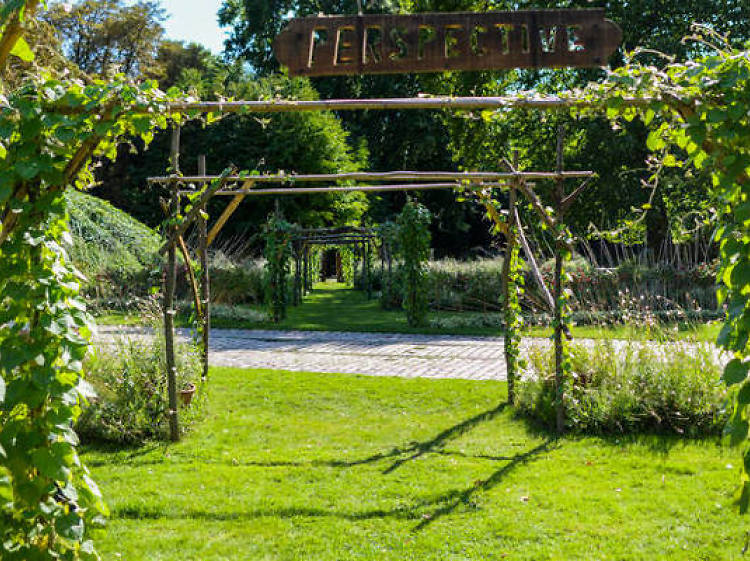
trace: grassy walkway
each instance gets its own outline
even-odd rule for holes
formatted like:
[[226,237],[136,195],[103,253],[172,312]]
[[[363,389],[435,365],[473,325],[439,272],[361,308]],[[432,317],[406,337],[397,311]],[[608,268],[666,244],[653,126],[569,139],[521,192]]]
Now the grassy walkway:
[[623,442],[586,438],[551,442],[529,429],[502,406],[506,388],[501,382],[378,378],[337,375],[213,369],[205,417],[181,444],[112,452],[89,450],[84,455],[113,510],[109,528],[97,538],[104,559],[197,561],[272,560],[296,561],[387,560],[650,560],[739,559],[747,522],[735,512],[732,495],[737,479],[738,452],[721,450],[715,443],[651,439]]
[[[397,310],[383,310],[377,299],[368,300],[364,292],[350,289],[343,284],[327,283],[318,283],[300,306],[288,306],[288,317],[279,324],[246,321],[228,320],[214,316],[213,327],[260,329],[311,330],[440,334],[502,336],[502,328],[481,326],[442,328],[432,327],[412,328],[407,325],[404,312]],[[611,327],[585,326],[574,326],[572,330],[574,337],[601,339],[631,339],[642,340],[653,338],[654,333],[643,329],[642,325]],[[693,326],[674,326],[669,333],[669,338],[684,339],[711,342],[715,341],[720,328],[718,324]],[[128,324],[139,323],[139,317],[117,314],[110,314],[97,319],[101,324]],[[464,320],[472,315],[482,316],[471,312],[441,312],[430,312],[429,320],[441,319],[449,321],[453,318]],[[527,328],[525,335],[547,337],[552,333],[551,328]],[[186,318],[182,318],[182,325],[186,324]]]

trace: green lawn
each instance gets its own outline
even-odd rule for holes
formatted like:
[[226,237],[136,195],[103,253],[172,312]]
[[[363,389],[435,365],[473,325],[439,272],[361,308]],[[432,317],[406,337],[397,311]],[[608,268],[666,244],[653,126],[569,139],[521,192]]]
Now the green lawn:
[[723,450],[714,442],[690,442],[649,438],[623,441],[573,437],[556,443],[530,429],[503,406],[506,386],[501,383],[219,369],[212,370],[204,418],[182,443],[110,452],[88,449],[84,456],[113,510],[109,528],[95,536],[104,559],[197,561],[240,560],[534,560],[740,560],[747,520],[737,515],[732,496],[738,480],[739,452]]
[[[364,292],[350,289],[343,284],[329,283],[317,283],[313,292],[306,296],[301,306],[288,306],[288,316],[281,324],[229,321],[217,317],[213,317],[213,326],[218,327],[260,329],[352,331],[373,332],[478,335],[496,336],[502,334],[502,329],[493,327],[426,328],[412,328],[407,325],[404,312],[397,310],[383,310],[377,299],[368,300]],[[658,335],[637,325],[609,327],[589,326],[573,326],[572,331],[574,337],[587,338],[649,339]],[[700,325],[673,325],[668,329],[670,338],[685,339],[694,339],[698,341],[715,341],[720,328],[719,323]],[[138,324],[141,320],[136,316],[119,313],[109,313],[96,319],[100,324]],[[430,319],[466,318],[471,312],[441,312],[430,312]],[[551,328],[532,327],[525,330],[528,336],[549,337],[552,332]],[[178,318],[178,323],[186,326],[187,318]]]

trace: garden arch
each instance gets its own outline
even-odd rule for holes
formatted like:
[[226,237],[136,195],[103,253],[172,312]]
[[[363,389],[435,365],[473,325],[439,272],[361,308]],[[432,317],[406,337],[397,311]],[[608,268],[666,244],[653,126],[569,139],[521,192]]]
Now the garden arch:
[[[171,195],[167,239],[160,252],[169,255],[164,294],[165,344],[170,411],[170,437],[179,440],[179,428],[174,346],[174,295],[176,272],[176,251],[179,246],[188,263],[191,259],[181,237],[192,223],[197,222],[200,237],[199,250],[203,274],[200,289],[192,279],[195,305],[200,316],[203,376],[207,378],[210,323],[210,296],[207,263],[207,249],[228,219],[245,198],[257,196],[286,196],[338,192],[387,192],[442,189],[465,189],[474,195],[485,207],[497,230],[507,238],[504,272],[505,353],[509,401],[513,401],[520,340],[517,304],[516,265],[519,237],[527,255],[531,255],[516,207],[518,191],[526,198],[541,219],[556,235],[555,256],[554,299],[550,298],[555,314],[555,343],[558,431],[562,430],[564,300],[562,282],[562,265],[570,246],[566,236],[567,229],[562,219],[566,210],[583,191],[594,174],[590,171],[564,171],[562,154],[562,131],[557,135],[557,168],[551,172],[520,171],[517,158],[506,164],[510,172],[402,171],[374,172],[355,172],[332,174],[274,174],[252,175],[238,174],[234,166],[228,167],[220,176],[205,175],[205,159],[199,163],[199,176],[183,176],[179,175],[180,126],[173,126],[171,155],[172,175],[148,178],[150,183],[168,185]],[[559,99],[510,101],[506,98],[404,98],[406,99],[239,102],[176,103],[170,106],[173,110],[196,114],[211,112],[253,112],[266,113],[358,109],[429,108],[462,109],[497,108],[512,105],[549,108],[565,107],[569,103]],[[231,201],[209,231],[207,225],[206,202],[216,196],[232,196]],[[545,208],[529,181],[553,181],[554,214]],[[503,217],[492,201],[492,191],[495,187],[509,190],[510,206]],[[583,179],[582,183],[570,193],[565,192],[565,179]],[[184,217],[179,214],[182,197],[188,197],[191,203]],[[185,184],[202,185],[201,189],[181,189]],[[340,185],[341,181],[370,183],[365,185]],[[303,185],[311,183],[334,185]]]

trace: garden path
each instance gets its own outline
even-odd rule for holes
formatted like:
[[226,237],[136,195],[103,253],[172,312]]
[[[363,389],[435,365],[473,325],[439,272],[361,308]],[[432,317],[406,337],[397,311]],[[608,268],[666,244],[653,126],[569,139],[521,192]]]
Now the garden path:
[[[211,329],[210,359],[211,365],[244,368],[268,368],[285,370],[409,377],[458,378],[477,380],[504,380],[506,376],[504,360],[504,341],[502,337],[488,337],[344,332]],[[109,341],[119,336],[144,336],[149,332],[141,328],[118,326],[100,326],[97,340]],[[189,330],[177,329],[181,337],[189,337]],[[528,346],[531,339],[523,341]]]
[[[408,377],[453,378],[476,380],[506,380],[503,337],[372,333],[352,332],[225,329],[211,329],[210,363],[215,366],[243,368],[266,368],[284,370]],[[119,326],[100,326],[97,341],[108,342],[119,336],[133,337],[148,336],[148,329]],[[550,345],[549,339],[523,338],[522,352],[533,346]],[[188,329],[177,329],[179,336],[186,338],[190,336]],[[658,345],[667,355],[669,346]],[[593,343],[593,341],[577,339],[576,342]],[[692,342],[674,344],[696,346]],[[616,341],[615,344],[625,345],[626,341]]]

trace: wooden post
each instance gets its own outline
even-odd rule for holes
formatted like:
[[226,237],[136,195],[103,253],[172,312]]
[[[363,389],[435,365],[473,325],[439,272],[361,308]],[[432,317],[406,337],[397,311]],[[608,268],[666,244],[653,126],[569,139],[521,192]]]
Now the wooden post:
[[[179,440],[180,436],[177,397],[176,364],[174,340],[174,298],[176,278],[176,251],[175,244],[171,243],[168,249],[167,266],[163,308],[164,312],[165,347],[167,375],[170,439],[175,442]],[[180,127],[178,124],[174,124],[172,131],[171,154],[171,165],[173,175],[179,172]],[[171,190],[170,218],[175,218],[179,212],[179,199],[177,183],[172,183]],[[172,232],[176,232],[176,224],[169,227]]]
[[[507,324],[512,312],[510,308],[510,298],[511,290],[517,290],[515,283],[510,281],[510,269],[512,257],[516,244],[515,228],[519,226],[516,222],[515,213],[517,195],[515,186],[520,180],[514,180],[509,192],[509,207],[507,235],[505,257],[502,270],[503,306],[506,328],[504,345],[507,379],[507,402],[512,405],[515,399],[515,386],[516,370],[518,362],[508,344],[508,333]],[[513,151],[513,168],[517,171],[519,158],[518,150]]]
[[366,241],[363,246],[365,249],[364,253],[365,267],[365,289],[367,292],[367,299],[370,300],[372,299],[372,284],[370,281],[370,242]]
[[[386,250],[387,266],[387,291],[389,300],[392,296],[392,250],[391,245],[389,240],[385,245]],[[390,299],[386,304],[386,306],[390,306]]]
[[[556,427],[558,435],[563,433],[565,424],[564,403],[564,388],[565,382],[562,362],[563,358],[563,308],[561,299],[563,288],[562,283],[563,255],[567,248],[560,238],[563,227],[563,216],[557,213],[561,212],[561,204],[564,197],[564,186],[562,178],[555,181],[554,199],[556,207],[556,218],[557,226],[555,248],[554,295],[555,302],[554,319],[554,344],[555,366],[556,410]],[[561,172],[563,168],[563,151],[564,129],[560,124],[557,139],[557,154],[556,171]]]
[[[201,356],[203,365],[202,378],[203,382],[207,381],[209,364],[209,350],[211,319],[210,308],[210,276],[208,256],[207,228],[208,222],[202,213],[198,219],[199,247],[199,254],[202,275],[201,276],[201,295],[203,315],[201,319],[202,323],[202,334]],[[198,159],[198,167],[200,175],[206,175],[206,155],[200,155]],[[207,212],[207,208],[205,205],[202,211]]]
[[304,273],[303,278],[303,288],[304,290],[303,295],[306,295],[310,288],[310,270],[309,272],[310,259],[309,258],[310,248],[307,244],[304,248],[303,259],[303,269]]

